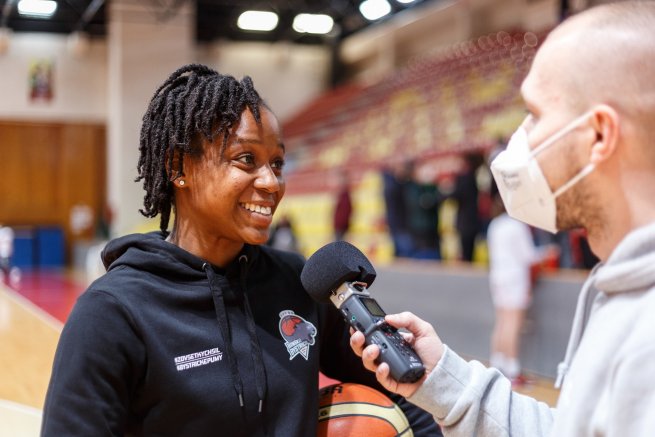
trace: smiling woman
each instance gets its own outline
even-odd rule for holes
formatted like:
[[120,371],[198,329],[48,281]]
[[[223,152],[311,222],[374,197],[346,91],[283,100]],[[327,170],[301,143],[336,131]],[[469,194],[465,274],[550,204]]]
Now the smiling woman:
[[170,240],[193,253],[203,251],[201,238],[214,240],[209,253],[200,253],[204,258],[216,265],[223,265],[237,255],[244,242],[252,244],[264,244],[268,239],[272,216],[284,193],[284,182],[282,178],[282,169],[284,162],[284,150],[277,121],[269,110],[262,106],[259,123],[250,109],[246,109],[226,140],[224,147],[215,147],[211,142],[204,142],[202,159],[192,158],[185,163],[185,168],[176,181],[185,180],[185,185],[175,184],[176,220]]
[[[255,90],[249,77],[240,81],[201,65],[188,65],[174,72],[155,93],[143,118],[137,181],[143,181],[145,192],[143,214],[149,217],[160,215],[160,232],[124,236],[110,242],[102,253],[107,272],[80,297],[67,322],[59,343],[43,415],[43,436],[78,435],[264,435],[297,436],[316,435],[319,368],[334,379],[376,385],[373,375],[366,372],[348,346],[348,327],[334,307],[316,304],[303,289],[299,278],[304,262],[299,255],[262,246],[268,240],[272,217],[286,189],[282,173],[285,151],[278,121]],[[397,397],[417,436],[441,435],[431,416]],[[172,231],[168,230],[171,210],[176,211]]]

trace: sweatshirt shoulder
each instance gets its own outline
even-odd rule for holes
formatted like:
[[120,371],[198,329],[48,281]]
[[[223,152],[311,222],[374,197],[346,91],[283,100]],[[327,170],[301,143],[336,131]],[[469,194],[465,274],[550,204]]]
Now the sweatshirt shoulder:
[[121,265],[112,269],[91,283],[83,295],[88,294],[101,294],[110,297],[124,305],[130,305],[130,302],[136,299],[137,302],[142,300],[145,296],[150,295],[155,291],[162,288],[162,283],[163,279],[149,272],[140,270],[126,265]]
[[88,288],[88,291],[101,291],[108,294],[113,294],[113,291],[119,288],[123,288],[134,282],[142,281],[148,273],[131,267],[126,265],[122,265],[111,269],[91,283]]

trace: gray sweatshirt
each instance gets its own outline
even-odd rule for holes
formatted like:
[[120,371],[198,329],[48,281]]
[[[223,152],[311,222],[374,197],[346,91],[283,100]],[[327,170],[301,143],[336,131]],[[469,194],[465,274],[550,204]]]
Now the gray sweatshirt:
[[615,249],[605,264],[597,266],[585,283],[580,294],[565,360],[558,368],[558,383],[564,380],[556,410],[543,403],[511,391],[511,383],[496,370],[488,368],[476,361],[466,362],[447,347],[442,358],[421,387],[409,400],[432,413],[442,427],[445,436],[613,436],[655,436],[655,223],[631,232]]

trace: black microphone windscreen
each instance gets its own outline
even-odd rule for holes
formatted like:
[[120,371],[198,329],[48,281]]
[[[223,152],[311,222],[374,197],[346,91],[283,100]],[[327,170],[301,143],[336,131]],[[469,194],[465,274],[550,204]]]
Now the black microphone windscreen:
[[319,302],[329,302],[330,293],[346,282],[360,281],[370,286],[373,282],[376,276],[375,270],[365,255],[353,245],[344,241],[337,241],[323,246],[308,259],[301,273],[301,281],[304,288],[313,299]]

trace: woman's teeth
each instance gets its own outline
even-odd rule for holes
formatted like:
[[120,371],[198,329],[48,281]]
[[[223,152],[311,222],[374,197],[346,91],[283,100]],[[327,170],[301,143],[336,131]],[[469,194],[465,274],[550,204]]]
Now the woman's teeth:
[[258,213],[264,215],[271,215],[271,211],[272,211],[271,207],[267,206],[263,206],[247,203],[241,204],[241,206],[250,211]]

